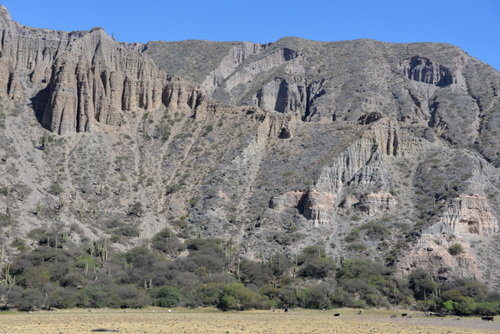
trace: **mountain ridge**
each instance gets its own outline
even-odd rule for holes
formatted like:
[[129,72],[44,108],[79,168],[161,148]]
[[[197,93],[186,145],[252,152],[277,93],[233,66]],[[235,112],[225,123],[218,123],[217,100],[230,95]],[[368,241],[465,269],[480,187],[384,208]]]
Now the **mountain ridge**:
[[[3,103],[1,163],[2,211],[17,217],[1,228],[11,230],[2,242],[10,244],[15,237],[27,238],[33,228],[66,229],[75,241],[108,238],[119,251],[150,244],[151,239],[167,226],[182,240],[198,236],[217,237],[233,241],[243,260],[269,257],[277,250],[291,256],[308,246],[321,244],[333,258],[365,257],[383,261],[408,274],[420,267],[444,279],[475,277],[498,289],[499,263],[487,254],[500,251],[498,242],[500,145],[498,141],[500,73],[454,46],[438,43],[395,44],[370,40],[318,42],[289,37],[270,43],[190,41],[131,44],[116,42],[99,27],[87,32],[66,33],[25,27],[11,21],[5,8],[0,6],[1,22],[0,93]],[[462,245],[464,253],[452,255],[447,250],[456,243]],[[110,226],[115,219],[130,229],[126,232]],[[6,251],[9,257],[18,252],[11,247]]]

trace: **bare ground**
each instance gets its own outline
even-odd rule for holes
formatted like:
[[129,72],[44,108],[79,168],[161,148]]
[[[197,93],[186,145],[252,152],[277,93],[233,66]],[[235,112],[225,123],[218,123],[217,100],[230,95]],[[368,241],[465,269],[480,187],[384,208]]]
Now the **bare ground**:
[[[424,334],[449,334],[500,333],[500,324],[493,322],[485,322],[477,318],[433,318],[412,314],[412,318],[402,318],[400,312],[380,311],[368,311],[359,316],[355,310],[340,310],[318,311],[294,310],[286,313],[265,311],[231,312],[221,312],[213,310],[191,310],[175,309],[170,312],[164,309],[147,309],[143,310],[80,310],[27,313],[0,314],[0,334],[9,333],[23,334],[28,333],[49,334],[65,334],[90,333],[94,330],[103,328],[117,330],[121,333],[262,333],[270,334],[329,333],[352,333],[361,334],[366,333],[375,334],[379,333]],[[333,313],[342,313],[336,318]],[[397,318],[391,318],[391,314],[396,314]]]

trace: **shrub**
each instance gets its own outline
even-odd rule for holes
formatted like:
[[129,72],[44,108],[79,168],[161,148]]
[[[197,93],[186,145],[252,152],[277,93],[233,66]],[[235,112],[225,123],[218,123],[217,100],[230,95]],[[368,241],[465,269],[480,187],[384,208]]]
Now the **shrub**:
[[350,250],[358,252],[364,252],[367,248],[364,244],[360,243],[354,243],[347,246],[347,249]]
[[224,286],[223,293],[217,307],[223,310],[243,310],[248,309],[254,306],[257,299],[257,293],[247,288],[241,283],[235,283]]
[[169,195],[174,193],[180,190],[181,186],[178,184],[172,184],[174,185],[170,185],[166,187],[166,195]]
[[320,279],[325,278],[332,272],[336,269],[335,261],[329,257],[325,257],[323,258],[315,258],[308,261],[301,266],[298,272],[299,276],[316,278]]
[[358,228],[353,228],[350,232],[344,239],[347,242],[352,242],[358,239],[361,230]]
[[53,195],[58,196],[63,192],[63,190],[62,186],[58,183],[52,183],[49,188],[48,191],[49,193]]
[[138,237],[140,233],[138,228],[133,226],[125,226],[119,228],[114,231],[114,234],[121,236],[128,237]]
[[390,230],[382,224],[374,222],[370,222],[366,224],[364,224],[360,229],[365,231],[366,235],[372,239],[377,239],[386,237],[391,234]]
[[318,246],[310,246],[305,248],[304,248],[297,258],[297,263],[300,265],[307,262],[312,259],[318,258],[322,258],[326,256],[326,253],[324,247]]
[[151,294],[153,298],[153,306],[164,307],[174,307],[178,306],[180,302],[182,297],[181,292],[177,288],[169,286],[165,286],[157,288],[152,290]]
[[169,228],[165,228],[154,236],[151,241],[152,243],[152,248],[163,252],[172,255],[176,255],[180,252],[185,249],[184,245],[182,244],[173,232]]
[[464,252],[464,250],[461,244],[459,244],[455,243],[448,248],[448,252],[452,255],[458,255]]
[[420,269],[416,269],[410,274],[409,281],[409,287],[414,293],[415,298],[418,300],[425,300],[431,297],[438,289],[438,285],[427,271]]
[[134,215],[138,217],[139,217],[142,215],[143,211],[142,207],[142,203],[138,202],[133,203],[135,204],[129,206],[128,215]]

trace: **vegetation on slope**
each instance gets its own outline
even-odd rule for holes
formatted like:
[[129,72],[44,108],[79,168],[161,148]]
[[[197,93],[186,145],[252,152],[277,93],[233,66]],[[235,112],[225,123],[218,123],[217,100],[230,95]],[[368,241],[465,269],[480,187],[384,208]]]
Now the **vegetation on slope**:
[[[153,250],[146,247],[137,247],[125,252],[112,252],[107,240],[89,241],[76,245],[64,235],[53,231],[34,230],[30,234],[36,241],[36,248],[28,251],[20,239],[16,245],[21,251],[15,259],[3,267],[0,284],[0,294],[3,307],[24,310],[79,307],[139,308],[148,305],[171,307],[182,305],[191,307],[214,306],[224,310],[266,309],[281,307],[299,307],[315,309],[327,309],[333,307],[414,307],[418,309],[465,315],[491,315],[500,313],[500,295],[489,292],[485,285],[475,280],[465,279],[452,282],[437,282],[425,271],[415,270],[408,276],[396,274],[392,268],[366,259],[344,259],[339,263],[327,255],[321,246],[310,246],[294,257],[277,252],[268,258],[239,261],[234,245],[221,239],[207,238],[189,239],[183,243],[167,230],[160,232],[152,241]],[[183,256],[171,257],[181,251]],[[159,247],[161,239],[166,246]]]

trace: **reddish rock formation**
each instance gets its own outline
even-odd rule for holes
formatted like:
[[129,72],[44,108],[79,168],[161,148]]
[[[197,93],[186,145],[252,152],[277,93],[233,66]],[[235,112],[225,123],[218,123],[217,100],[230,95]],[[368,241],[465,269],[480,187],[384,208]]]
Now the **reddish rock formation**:
[[493,234],[498,231],[498,222],[492,213],[490,206],[487,199],[477,194],[460,194],[458,198],[453,199],[450,204],[446,208],[441,220],[441,222],[444,227],[445,232],[458,234],[475,234],[487,236]]
[[387,192],[382,191],[377,193],[370,193],[360,196],[359,202],[354,206],[358,209],[364,212],[368,215],[373,215],[377,213],[383,212],[387,212],[394,208],[397,203],[396,198]]

